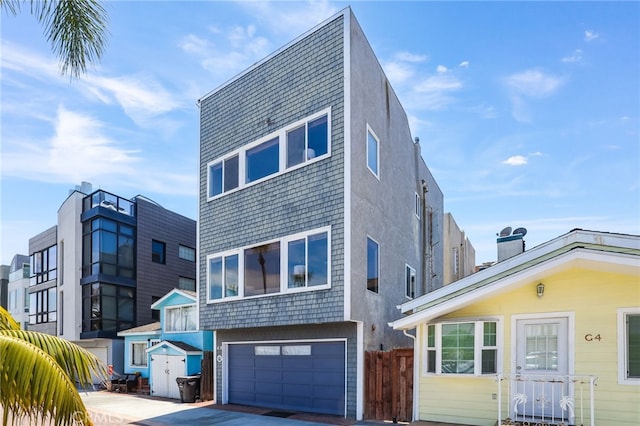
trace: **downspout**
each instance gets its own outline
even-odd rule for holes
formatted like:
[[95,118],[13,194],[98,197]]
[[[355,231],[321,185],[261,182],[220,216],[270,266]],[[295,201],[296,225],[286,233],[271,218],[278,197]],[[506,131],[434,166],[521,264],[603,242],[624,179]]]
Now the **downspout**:
[[421,295],[427,294],[429,290],[428,280],[428,270],[427,266],[428,262],[427,243],[427,234],[428,230],[427,225],[427,202],[426,198],[428,191],[428,187],[425,180],[422,178],[422,212],[421,216],[422,238],[422,251],[421,255],[422,259],[422,291]]

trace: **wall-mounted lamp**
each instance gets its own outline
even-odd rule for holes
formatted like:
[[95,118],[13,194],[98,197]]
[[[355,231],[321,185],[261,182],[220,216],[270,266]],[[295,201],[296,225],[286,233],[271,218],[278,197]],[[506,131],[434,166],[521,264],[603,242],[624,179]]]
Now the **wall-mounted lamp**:
[[545,286],[543,283],[539,283],[536,287],[537,296],[540,298],[543,297],[544,293]]

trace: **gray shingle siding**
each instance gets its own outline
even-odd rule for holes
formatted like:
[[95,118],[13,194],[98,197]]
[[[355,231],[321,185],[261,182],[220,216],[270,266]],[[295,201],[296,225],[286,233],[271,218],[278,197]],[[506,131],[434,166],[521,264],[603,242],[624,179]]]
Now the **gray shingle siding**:
[[[344,217],[343,164],[344,154],[343,17],[339,18],[294,44],[201,101],[200,237],[200,297],[201,303],[200,324],[203,329],[217,329],[312,323],[343,320],[343,225]],[[325,226],[331,226],[331,289],[292,294],[284,294],[206,305],[206,256],[213,254]],[[331,108],[331,157],[283,174],[208,202],[207,197],[207,163],[288,125],[329,107]]]

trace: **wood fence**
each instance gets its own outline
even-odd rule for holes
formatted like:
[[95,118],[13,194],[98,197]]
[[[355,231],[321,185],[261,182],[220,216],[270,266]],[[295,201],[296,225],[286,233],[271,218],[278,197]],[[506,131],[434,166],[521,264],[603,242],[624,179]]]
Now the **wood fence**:
[[214,351],[203,351],[203,358],[201,362],[201,371],[200,394],[200,399],[203,401],[208,401],[213,400],[214,394],[214,373],[213,369],[215,364],[214,363]]
[[364,418],[372,420],[387,420],[399,422],[412,422],[413,394],[413,349],[397,349],[387,352],[365,352],[365,407]]

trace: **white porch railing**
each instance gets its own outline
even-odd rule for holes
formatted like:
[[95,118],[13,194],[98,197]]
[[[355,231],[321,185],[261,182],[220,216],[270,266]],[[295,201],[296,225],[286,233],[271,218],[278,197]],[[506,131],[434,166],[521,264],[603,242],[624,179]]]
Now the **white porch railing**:
[[[595,426],[594,415],[594,391],[597,376],[503,374],[497,374],[498,390],[498,425],[520,425],[524,426],[547,425],[588,425]],[[505,401],[509,403],[503,405]]]

